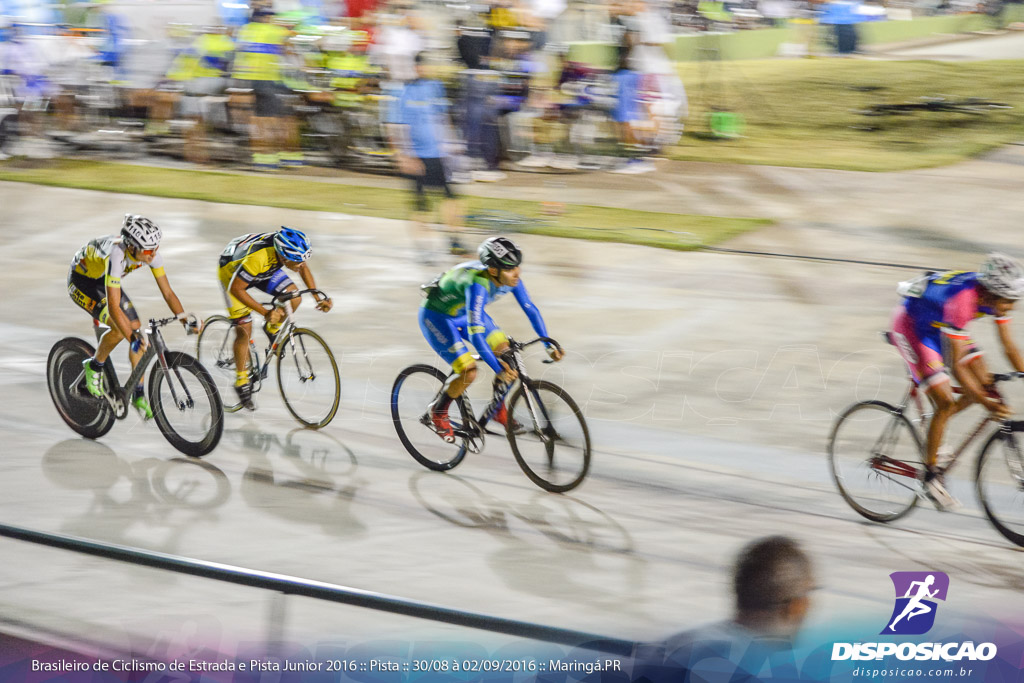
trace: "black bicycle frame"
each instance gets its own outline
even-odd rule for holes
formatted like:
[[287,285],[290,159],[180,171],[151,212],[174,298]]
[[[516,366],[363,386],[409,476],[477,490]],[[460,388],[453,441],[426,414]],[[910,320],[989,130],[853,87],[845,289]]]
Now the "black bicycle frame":
[[[127,414],[127,393],[139,384],[155,355],[166,376],[171,377],[171,370],[166,359],[167,347],[158,328],[178,319],[174,317],[162,319],[150,319],[150,328],[148,332],[151,338],[146,350],[124,384],[119,383],[113,362],[105,366],[109,382],[108,394],[114,394],[107,397],[116,413],[120,412],[114,401],[120,401],[124,406],[124,414]],[[173,382],[167,381],[172,397],[178,409],[193,408],[194,401],[177,367],[173,371],[184,393],[184,402],[179,398]]]

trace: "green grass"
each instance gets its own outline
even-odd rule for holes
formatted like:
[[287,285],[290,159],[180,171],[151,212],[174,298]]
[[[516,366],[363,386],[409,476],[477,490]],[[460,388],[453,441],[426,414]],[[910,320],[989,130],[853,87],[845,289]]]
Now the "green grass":
[[[253,176],[221,172],[181,170],[94,161],[62,160],[28,165],[17,160],[0,162],[0,180],[25,182],[43,185],[238,204],[269,206],[292,209],[346,213],[366,216],[397,219],[407,218],[410,195],[406,190],[349,185],[277,176]],[[566,205],[559,216],[544,216],[542,204],[532,201],[467,197],[467,212],[504,211],[540,221],[530,221],[522,228],[523,232],[581,239],[617,242],[683,250],[716,243],[769,224],[770,220],[686,215],[639,211],[583,205]]]
[[[912,61],[873,61],[841,59],[802,59],[679,64],[678,69],[690,96],[690,115],[682,142],[669,153],[672,159],[876,171],[891,171],[948,165],[1024,137],[1024,60],[959,63]],[[976,97],[1010,104],[1015,108],[976,116],[965,114],[919,113],[897,117],[867,117],[854,111],[875,104],[911,102],[923,96]],[[746,123],[743,138],[735,140],[706,140],[708,112],[715,106],[741,113]],[[871,125],[881,126],[882,130],[868,131],[856,128]]]

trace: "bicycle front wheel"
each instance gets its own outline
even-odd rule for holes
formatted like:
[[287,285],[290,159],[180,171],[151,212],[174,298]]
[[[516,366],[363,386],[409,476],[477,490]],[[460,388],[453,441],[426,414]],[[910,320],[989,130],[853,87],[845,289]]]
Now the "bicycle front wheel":
[[201,457],[212,451],[218,444],[223,432],[223,407],[213,378],[197,360],[184,353],[169,351],[165,355],[167,370],[157,361],[150,375],[149,390],[150,402],[157,425],[170,444],[179,451],[191,457]]
[[286,407],[296,420],[308,428],[319,429],[329,424],[338,410],[340,399],[340,374],[333,354],[324,340],[310,329],[296,328],[280,343],[277,369],[278,385]]
[[85,387],[82,364],[85,359],[92,357],[94,350],[86,341],[73,337],[68,337],[57,342],[51,349],[47,362],[47,382],[52,400],[61,417],[75,432],[87,438],[96,439],[109,432],[115,421],[115,416],[113,411],[105,400],[96,398],[90,395]]
[[[236,367],[233,348],[236,333],[235,328],[230,319],[224,316],[217,315],[209,318],[204,322],[197,340],[197,358],[213,379],[222,402],[224,411],[232,413],[241,409],[242,405],[234,389],[236,377]],[[258,366],[258,357],[250,344],[250,377]]]
[[575,488],[583,481],[589,469],[591,454],[589,432],[582,413],[571,397],[561,387],[546,381],[530,381],[528,385],[521,384],[512,397],[508,406],[508,426],[506,432],[515,459],[529,479],[538,486],[550,492],[564,492]]
[[1012,422],[1008,430],[998,430],[989,439],[983,448],[977,461],[976,478],[977,493],[985,513],[995,528],[1006,538],[1018,546],[1024,546],[1024,450],[1024,434],[1024,422]]
[[864,401],[852,405],[837,419],[829,440],[828,450],[832,475],[842,497],[859,514],[872,521],[889,522],[904,516],[918,503],[921,478],[924,472],[923,449],[918,432],[897,408],[881,401]]
[[[440,393],[446,381],[445,374],[432,366],[420,364],[408,367],[401,372],[394,383],[391,395],[391,410],[394,426],[402,443],[415,460],[426,468],[437,471],[448,471],[461,463],[467,452],[467,440],[456,437],[455,443],[447,443],[431,428],[428,413],[429,406]],[[452,401],[449,410],[449,418],[454,430],[463,429],[464,421],[461,412],[463,401]]]

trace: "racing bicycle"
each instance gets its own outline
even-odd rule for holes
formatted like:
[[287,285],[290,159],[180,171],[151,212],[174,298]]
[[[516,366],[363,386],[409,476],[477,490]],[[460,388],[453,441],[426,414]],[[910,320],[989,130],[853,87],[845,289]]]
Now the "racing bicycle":
[[191,457],[200,457],[212,451],[220,441],[223,429],[223,406],[212,377],[199,361],[185,353],[169,350],[160,331],[161,327],[177,320],[177,316],[161,319],[150,319],[149,328],[142,331],[149,339],[144,353],[124,384],[120,384],[112,361],[105,364],[101,398],[93,397],[86,388],[83,362],[94,355],[95,348],[78,337],[67,337],[54,344],[47,359],[47,381],[51,397],[61,417],[74,431],[87,438],[97,439],[109,432],[116,420],[124,419],[129,411],[130,397],[151,362],[156,359],[148,384],[149,400],[154,418],[162,434],[174,448]]
[[[293,417],[304,426],[317,430],[329,424],[338,410],[340,398],[340,375],[333,353],[320,335],[310,329],[298,327],[294,320],[292,308],[288,302],[307,293],[326,295],[320,289],[306,289],[276,295],[268,305],[285,310],[285,318],[279,331],[269,343],[261,358],[253,339],[249,339],[249,381],[255,395],[269,375],[271,361],[277,357],[277,381],[284,404]],[[234,390],[236,367],[234,356],[235,323],[224,315],[214,315],[205,320],[197,342],[197,356],[213,373],[226,412],[237,412],[242,406]]]
[[[925,462],[924,435],[931,413],[926,410],[920,387],[911,378],[910,385],[902,401],[896,405],[877,400],[860,401],[849,406],[836,420],[828,444],[828,451],[832,475],[842,497],[857,513],[870,520],[880,522],[894,521],[909,513],[926,495],[924,491]],[[964,439],[952,455],[937,465],[939,474],[948,473],[975,440],[993,423],[997,426],[982,445],[975,469],[976,492],[987,518],[1005,538],[1020,546],[1024,546],[1024,421],[1002,420],[987,414]],[[994,382],[999,383],[1024,377],[1024,373],[1011,372],[993,375]],[[893,345],[896,341],[891,333],[884,333],[886,340]]]
[[490,402],[476,418],[466,394],[451,402],[449,417],[455,437],[452,443],[446,442],[434,429],[428,410],[455,375],[425,364],[412,365],[401,371],[394,383],[391,394],[391,410],[393,422],[401,442],[416,461],[433,471],[450,471],[462,462],[468,452],[479,453],[484,449],[486,434],[501,435],[486,428],[507,398],[507,424],[503,429],[517,463],[533,483],[549,492],[566,492],[579,486],[587,475],[591,457],[589,430],[581,410],[565,390],[551,382],[530,378],[523,360],[522,351],[532,345],[540,342],[561,348],[554,339],[539,337],[523,345],[509,338],[510,349],[503,357],[520,375],[513,383],[496,383]]

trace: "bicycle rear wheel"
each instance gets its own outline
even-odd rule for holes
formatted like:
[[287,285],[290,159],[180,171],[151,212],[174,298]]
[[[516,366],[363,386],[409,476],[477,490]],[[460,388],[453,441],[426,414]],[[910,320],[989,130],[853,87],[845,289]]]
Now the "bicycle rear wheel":
[[[455,443],[447,443],[431,428],[427,414],[429,405],[439,394],[447,378],[440,370],[428,365],[420,364],[408,367],[401,372],[394,383],[391,395],[391,410],[394,426],[403,445],[417,462],[431,470],[440,471],[450,470],[462,462],[467,452],[467,441],[457,437]],[[462,413],[464,403],[454,400],[449,409],[449,418],[454,429],[459,430],[465,423]]]
[[520,385],[509,402],[507,437],[516,460],[529,479],[538,486],[550,492],[564,492],[575,488],[583,481],[589,469],[591,454],[589,432],[582,413],[571,397],[561,387],[546,381],[530,381],[528,385]]
[[1018,546],[1024,546],[1024,449],[1024,422],[1012,422],[1008,431],[998,430],[987,441],[978,458],[976,472],[977,493],[985,513],[995,528],[1006,538]]
[[831,472],[840,494],[857,513],[872,521],[889,522],[906,515],[919,501],[920,480],[924,474],[923,449],[918,432],[897,408],[881,401],[865,401],[851,405],[836,421],[828,445]]
[[165,356],[169,373],[157,361],[150,375],[149,390],[150,402],[157,425],[170,444],[179,451],[191,457],[200,457],[212,451],[218,444],[223,432],[223,407],[213,378],[197,360],[182,352],[168,351]]
[[47,381],[50,394],[55,406],[63,420],[77,433],[87,438],[94,439],[101,437],[110,431],[115,421],[115,416],[113,411],[105,400],[92,397],[85,388],[82,364],[84,360],[93,356],[94,348],[86,342],[76,337],[69,337],[59,341],[51,348],[47,363]]
[[[236,377],[236,367],[233,349],[236,328],[228,317],[217,315],[209,318],[204,322],[197,341],[197,360],[210,373],[218,392],[225,412],[233,413],[241,409],[242,405],[234,389]],[[259,365],[256,352],[250,344],[250,377]]]
[[329,424],[337,412],[340,400],[340,374],[333,354],[324,340],[310,329],[296,328],[279,344],[277,374],[279,388],[286,407],[296,420],[308,428],[319,429]]

